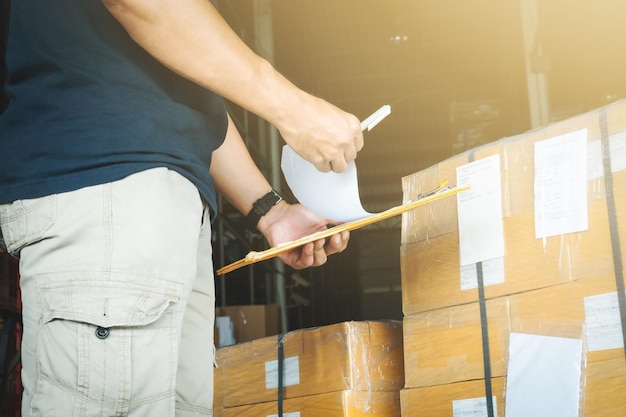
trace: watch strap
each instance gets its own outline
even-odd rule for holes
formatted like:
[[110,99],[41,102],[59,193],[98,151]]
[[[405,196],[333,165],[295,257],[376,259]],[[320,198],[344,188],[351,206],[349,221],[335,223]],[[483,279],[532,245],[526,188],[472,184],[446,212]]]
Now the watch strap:
[[282,197],[273,189],[266,194],[254,203],[252,209],[249,213],[244,219],[245,227],[249,230],[254,231],[261,217],[268,213],[270,209],[281,201]]

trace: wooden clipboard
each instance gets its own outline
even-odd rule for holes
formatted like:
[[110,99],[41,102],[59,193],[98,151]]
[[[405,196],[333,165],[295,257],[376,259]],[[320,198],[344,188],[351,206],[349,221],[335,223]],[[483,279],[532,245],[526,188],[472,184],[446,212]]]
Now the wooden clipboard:
[[327,238],[343,231],[351,231],[401,214],[416,208],[450,196],[469,189],[469,187],[464,187],[446,188],[447,181],[441,184],[435,189],[427,193],[422,194],[415,199],[382,212],[368,216],[364,218],[341,224],[322,231],[316,232],[293,241],[283,243],[263,251],[251,251],[243,258],[221,268],[216,271],[216,275],[223,275],[250,264],[273,258],[291,250],[295,249],[308,243]]

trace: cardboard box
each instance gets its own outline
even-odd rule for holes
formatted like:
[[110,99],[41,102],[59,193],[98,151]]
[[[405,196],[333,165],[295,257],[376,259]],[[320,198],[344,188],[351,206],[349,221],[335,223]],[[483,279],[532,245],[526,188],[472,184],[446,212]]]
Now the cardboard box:
[[557,332],[563,334],[575,329],[578,323],[584,323],[585,335],[584,340],[586,363],[582,371],[584,380],[582,402],[583,411],[582,415],[586,417],[620,417],[626,415],[626,402],[623,394],[626,389],[626,365],[624,347],[601,348],[608,340],[621,339],[621,328],[619,324],[619,313],[616,305],[607,305],[606,296],[615,295],[615,304],[617,298],[615,277],[611,275],[573,282],[555,287],[543,289],[515,295],[510,297],[511,327],[513,331],[529,331],[535,334],[551,335]]
[[[405,388],[415,388],[427,386],[442,385],[484,378],[484,365],[482,343],[482,331],[479,307],[478,302],[408,316],[404,317]],[[506,375],[507,366],[508,342],[510,331],[509,307],[507,298],[490,300],[487,304],[487,313],[492,376],[497,377]]]
[[585,393],[583,400],[583,411],[582,416],[587,417],[622,417],[626,415],[626,402],[624,394],[626,391],[626,362],[623,356],[621,358],[597,362],[588,364],[586,370]]
[[[477,160],[493,155],[500,155],[504,240],[504,282],[485,286],[486,297],[491,298],[558,285],[566,282],[614,274],[613,252],[607,203],[607,192],[613,192],[617,224],[613,229],[621,238],[621,259],[626,258],[626,195],[626,101],[620,101],[604,108],[543,128],[477,148],[403,179],[404,199],[409,200],[449,176],[451,186],[456,183],[455,169],[472,160]],[[476,290],[461,290],[460,278],[459,242],[456,199],[446,199],[403,215],[401,261],[401,270],[403,294],[403,313],[407,315],[477,300]],[[587,190],[588,230],[539,239],[535,238],[534,183],[534,146],[540,141],[583,129],[587,130]],[[606,120],[606,130],[611,146],[612,186],[610,190],[606,189],[600,144],[601,140],[601,120]]]
[[[624,401],[624,393],[626,389],[626,361],[621,358],[588,364],[585,370],[584,392],[581,396],[581,416],[588,417],[622,417],[626,415],[626,401]],[[455,401],[464,400],[468,401],[465,406],[472,407],[473,412],[483,405],[485,397],[485,389],[484,380],[472,381],[420,388],[411,388],[400,391],[400,397],[402,412],[402,417],[435,417],[463,415],[459,409],[457,414],[453,414],[453,405]],[[492,378],[492,392],[496,398],[497,416],[504,416],[505,400],[506,378]],[[482,414],[466,414],[469,415],[487,415],[486,411]]]
[[[606,337],[606,322],[598,324],[603,327],[599,335],[595,331],[586,314],[585,303],[590,301],[591,297],[607,294],[616,293],[616,283],[613,275],[578,281],[558,286],[514,295],[509,298],[512,331],[544,335],[574,336],[579,333],[578,328],[584,323],[587,364],[620,358],[624,359],[624,348],[618,348],[595,350],[588,350],[598,343],[597,337]],[[621,336],[621,328],[615,328],[614,336]],[[614,311],[615,315],[614,319],[619,321],[618,312]]]
[[[366,391],[396,391],[404,386],[404,375],[402,335],[402,323],[397,321],[383,322],[347,322],[321,327],[291,331],[283,336],[284,365],[283,396],[287,399],[345,390]],[[217,363],[221,370],[224,406],[228,407],[273,401],[277,399],[278,373],[278,337],[270,337],[217,349]]]
[[[445,179],[456,185],[456,167],[493,155],[500,156],[502,209],[504,235],[503,282],[485,285],[493,377],[506,377],[509,335],[513,332],[553,336],[583,338],[585,347],[584,382],[581,394],[581,416],[626,416],[623,394],[626,375],[625,348],[609,344],[612,334],[616,340],[622,337],[616,305],[616,273],[615,256],[623,261],[626,255],[626,101],[620,101],[601,109],[539,129],[473,149],[430,168],[403,179],[404,199],[409,200]],[[482,345],[476,321],[478,293],[476,289],[462,289],[456,201],[448,199],[403,215],[401,259],[404,321],[406,389],[401,393],[403,416],[413,415],[413,406],[423,416],[453,415],[450,408],[442,408],[444,403],[437,395],[445,395],[477,378],[482,378]],[[587,191],[588,230],[535,239],[535,143],[584,129],[587,136]],[[601,139],[610,142],[611,182],[605,175]],[[499,300],[508,300],[508,317],[492,317],[505,311],[492,306]],[[480,381],[474,381],[483,395],[485,385]],[[605,338],[607,329],[612,329],[606,341],[598,342],[598,338]],[[615,251],[617,236],[622,251]],[[505,405],[502,401],[498,406],[500,416]],[[418,399],[409,404],[411,394]]]
[[[461,268],[459,260],[459,240],[458,231],[422,242],[401,247],[401,280],[403,292],[403,311],[405,315],[476,301],[478,297],[477,289],[461,289]],[[534,227],[531,216],[519,216],[512,218],[504,219],[504,239],[505,249],[503,282],[491,285],[485,285],[485,297],[492,298],[559,284],[571,281],[574,275],[573,262],[570,258],[572,251],[568,237],[559,238],[559,243],[545,246],[541,240],[534,239]]]
[[[483,380],[471,381],[430,387],[405,389],[400,391],[401,411],[401,417],[442,417],[465,416],[487,416],[485,393],[485,384]],[[505,402],[505,378],[492,378],[492,393],[495,400],[496,416],[504,416]],[[484,408],[484,412],[477,412]]]
[[[615,294],[616,285],[614,276],[608,276],[580,280],[560,285],[489,300],[486,305],[488,318],[492,377],[507,377],[509,338],[512,332],[549,336],[584,338],[583,391],[581,395],[586,410],[583,416],[622,416],[626,403],[619,391],[626,383],[626,365],[624,348],[618,347],[595,350],[590,349],[603,343],[595,338],[622,338],[617,308],[609,306],[590,308],[595,297]],[[404,317],[405,385],[407,389],[429,386],[451,386],[458,382],[484,378],[484,372],[480,322],[478,302],[413,315]],[[599,311],[600,317],[588,317]],[[614,329],[608,335],[607,329]],[[605,317],[609,313],[614,317]]]
[[[611,156],[614,175],[624,170],[626,154],[623,143],[626,126],[626,100],[621,100],[605,107],[584,114],[515,136],[502,139],[461,153],[428,168],[402,178],[404,201],[412,200],[420,194],[431,190],[443,181],[448,181],[449,186],[456,186],[456,169],[472,161],[498,154],[501,158],[502,195],[503,201],[503,218],[534,213],[534,143],[587,128],[588,146],[588,163],[589,199],[604,198],[605,193],[600,148],[600,142],[602,135],[601,120],[606,120],[606,134],[614,140],[611,146]],[[403,214],[402,222],[402,245],[427,240],[445,234],[458,231],[456,204],[455,199],[445,199]]]
[[219,409],[223,408],[223,402],[224,396],[222,380],[223,381],[222,371],[222,367],[214,367],[214,371],[213,398],[213,409]]
[[236,344],[263,338],[269,336],[280,334],[280,307],[276,304],[270,304],[268,305],[257,305],[225,306],[216,308],[216,316],[229,316],[233,324],[233,331]]
[[[415,242],[426,241],[438,236],[458,231],[456,198],[450,197],[430,203],[426,206],[402,214],[402,230],[401,241],[404,246]],[[448,186],[456,186],[456,168],[469,163],[469,152],[465,152],[442,161],[436,165],[402,178],[403,200],[405,202],[415,199],[422,193],[427,193],[440,185],[443,181],[448,181]]]
[[[534,216],[517,216],[503,219],[505,249],[503,282],[485,286],[485,297],[492,298],[557,285],[582,279],[590,279],[614,274],[611,242],[605,201],[595,200],[590,202],[589,231],[553,237],[543,240],[534,238]],[[461,289],[461,269],[458,250],[459,240],[457,231],[425,241],[403,246],[401,250],[401,280],[403,291],[403,311],[405,315],[471,302],[478,299],[477,289]],[[619,227],[620,236],[626,236],[626,219]],[[626,247],[622,244],[623,251],[626,256]],[[626,243],[626,237],[621,239]]]
[[[380,391],[340,391],[289,399],[283,401],[283,412],[285,416],[312,417],[363,417],[375,415],[389,417],[400,417],[400,404],[399,391],[384,392]],[[277,416],[277,401],[229,408],[224,409],[223,417],[262,417]]]

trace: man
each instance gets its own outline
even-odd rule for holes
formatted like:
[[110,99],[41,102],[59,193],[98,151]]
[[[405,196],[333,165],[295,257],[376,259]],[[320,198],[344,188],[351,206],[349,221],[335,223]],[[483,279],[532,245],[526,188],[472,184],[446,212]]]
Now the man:
[[[282,202],[253,163],[219,96],[225,97],[274,124],[288,144],[322,171],[343,171],[364,144],[357,118],[298,89],[239,41],[208,0],[19,0],[12,3],[7,61],[9,106],[0,121],[0,223],[9,251],[20,258],[24,329],[22,342],[23,416],[197,416],[212,415],[214,290],[209,217],[215,210],[216,187],[273,245],[325,228],[328,222],[303,207]],[[312,243],[281,257],[295,269],[324,264],[328,256],[346,248],[348,233]]]

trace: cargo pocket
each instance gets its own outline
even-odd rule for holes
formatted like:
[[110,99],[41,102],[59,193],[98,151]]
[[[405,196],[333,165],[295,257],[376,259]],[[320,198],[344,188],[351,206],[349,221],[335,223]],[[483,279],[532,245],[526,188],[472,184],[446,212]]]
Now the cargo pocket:
[[125,414],[135,401],[140,403],[169,401],[174,393],[178,351],[177,324],[182,313],[178,312],[179,290],[176,283],[172,283],[170,288],[158,288],[112,281],[84,282],[72,285],[59,284],[39,289],[42,305],[42,317],[36,351],[38,380],[33,402],[34,409],[44,410],[52,402],[67,405],[66,415],[76,415],[96,407],[98,414]]
[[40,240],[44,238],[47,231],[51,228],[55,221],[56,217],[56,195],[53,195],[35,199],[18,200],[9,204],[0,205],[0,224],[7,249],[11,254],[17,257],[21,249],[25,246]]

